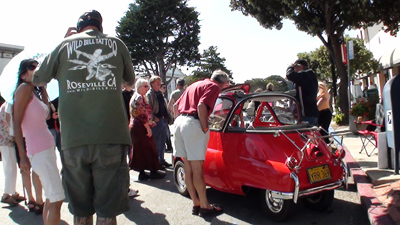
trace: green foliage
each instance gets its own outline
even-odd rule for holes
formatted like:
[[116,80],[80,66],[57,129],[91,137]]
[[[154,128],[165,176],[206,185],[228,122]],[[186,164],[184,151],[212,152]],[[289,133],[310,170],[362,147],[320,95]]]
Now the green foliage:
[[258,20],[261,26],[268,29],[281,29],[283,25],[282,20],[287,19],[293,21],[298,30],[305,32],[310,35],[318,37],[327,49],[337,69],[337,73],[341,80],[340,85],[339,93],[341,100],[340,110],[345,113],[345,121],[349,111],[347,90],[348,88],[348,79],[345,67],[341,59],[340,40],[343,36],[346,29],[366,27],[378,23],[383,23],[386,30],[395,33],[399,30],[400,16],[400,12],[399,1],[340,0],[271,0],[267,1],[253,0],[230,0],[230,7],[241,12],[246,16],[250,15]]
[[334,122],[338,125],[343,125],[344,123],[344,114],[342,113],[338,113],[336,114],[335,114],[333,118]]
[[353,103],[352,106],[350,110],[350,114],[354,115],[355,116],[362,116],[360,117],[368,116],[370,113],[371,106],[369,105],[371,104],[364,100],[359,101],[361,102]]
[[201,80],[206,78],[210,78],[214,70],[220,69],[227,73],[229,76],[232,82],[233,79],[231,70],[227,69],[225,65],[226,58],[222,57],[221,57],[219,52],[218,51],[218,47],[214,46],[210,46],[209,48],[204,50],[202,54],[199,62],[194,65],[198,68],[192,72],[192,76],[189,76],[185,78],[186,84],[190,84],[198,80]]
[[182,0],[137,0],[129,5],[129,8],[124,17],[122,17],[116,29],[117,36],[125,42],[130,52],[134,65],[137,65],[148,74],[155,74],[160,76],[165,83],[166,81],[166,72],[171,68],[178,66],[193,66],[198,60],[200,55],[198,51],[200,27],[199,25],[198,14],[192,7],[188,7],[186,1]]
[[[351,40],[353,41],[354,53],[354,59],[350,61],[350,74],[352,75],[351,79],[357,78],[369,74],[374,74],[378,72],[379,62],[373,58],[373,54],[366,48],[362,40],[355,38],[345,37],[345,41],[348,42]],[[327,80],[331,80],[332,75],[331,71],[331,67],[330,56],[328,50],[323,46],[318,47],[315,51],[299,53],[297,57],[306,59],[310,64],[310,66],[320,79]]]
[[269,83],[273,83],[274,85],[274,91],[281,92],[287,91],[289,90],[287,81],[282,77],[278,75],[271,75],[264,79],[260,78],[254,78],[250,80],[247,80],[244,82],[250,84],[250,92],[254,92],[256,89],[260,88],[264,90],[266,89],[266,85]]

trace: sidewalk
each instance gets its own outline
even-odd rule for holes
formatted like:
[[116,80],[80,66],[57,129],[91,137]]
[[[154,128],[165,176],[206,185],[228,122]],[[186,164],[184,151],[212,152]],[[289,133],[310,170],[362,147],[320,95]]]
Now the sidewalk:
[[366,209],[371,225],[389,225],[400,224],[400,175],[394,175],[394,170],[388,169],[378,169],[378,149],[369,157],[368,157],[365,152],[360,153],[362,143],[359,136],[350,132],[348,127],[339,127],[334,131],[339,132],[343,135],[343,142],[347,154],[346,155],[345,159],[350,175],[352,175],[357,187],[362,206]]

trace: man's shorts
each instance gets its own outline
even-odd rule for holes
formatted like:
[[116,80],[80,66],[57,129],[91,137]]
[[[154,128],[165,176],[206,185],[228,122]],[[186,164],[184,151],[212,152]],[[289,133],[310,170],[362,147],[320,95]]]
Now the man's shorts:
[[191,116],[185,116],[181,115],[176,118],[175,123],[174,132],[174,138],[175,138],[173,147],[175,157],[181,157],[186,158],[191,161],[198,160],[205,160],[206,151],[209,139],[209,130],[206,134],[203,131],[199,120]]
[[98,217],[114,217],[129,210],[129,199],[128,195],[129,183],[129,168],[126,161],[126,145],[104,144],[86,145],[62,150],[63,174],[62,178],[67,198],[69,202],[69,210],[74,216],[81,217],[87,217],[96,213]]
[[54,146],[46,150],[32,155],[28,155],[33,171],[38,175],[43,187],[44,193],[46,197],[51,203],[61,201],[65,199],[64,189],[63,189],[59,172],[56,160],[55,148]]

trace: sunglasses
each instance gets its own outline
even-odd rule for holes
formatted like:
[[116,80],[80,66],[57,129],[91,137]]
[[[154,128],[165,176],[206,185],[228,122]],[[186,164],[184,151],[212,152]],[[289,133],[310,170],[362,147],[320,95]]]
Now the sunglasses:
[[161,87],[164,89],[166,89],[166,87]]
[[144,85],[143,87],[148,88],[149,86],[148,85]]
[[38,67],[35,65],[29,65],[27,69],[32,71],[33,70],[34,70]]

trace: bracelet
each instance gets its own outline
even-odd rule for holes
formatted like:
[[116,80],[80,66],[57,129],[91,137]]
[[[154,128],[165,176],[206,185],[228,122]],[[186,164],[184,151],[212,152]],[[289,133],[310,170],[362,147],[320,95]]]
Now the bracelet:
[[210,128],[203,128],[203,132],[207,132],[209,129]]

